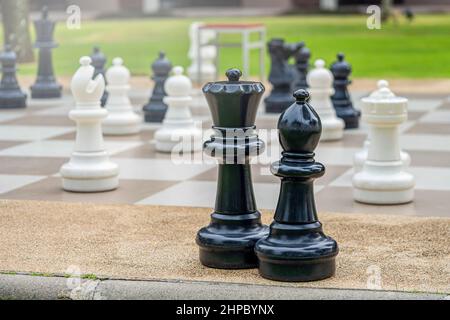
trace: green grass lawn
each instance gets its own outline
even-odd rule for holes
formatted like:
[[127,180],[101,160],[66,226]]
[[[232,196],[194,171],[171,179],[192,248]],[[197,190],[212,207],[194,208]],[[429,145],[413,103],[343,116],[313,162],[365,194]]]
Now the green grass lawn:
[[[366,15],[353,16],[294,16],[208,19],[203,21],[229,21],[262,22],[266,24],[268,32],[268,38],[281,37],[290,42],[305,40],[312,53],[312,59],[323,58],[329,64],[334,60],[337,52],[342,51],[353,66],[353,77],[420,78],[439,78],[450,77],[450,15],[418,15],[412,25],[403,20],[397,27],[391,23],[384,25],[381,30],[370,30],[366,28]],[[189,66],[187,54],[189,44],[188,29],[191,19],[171,18],[149,18],[132,20],[104,20],[83,22],[80,30],[68,30],[62,21],[58,24],[55,36],[60,45],[54,52],[54,63],[58,75],[70,75],[77,69],[79,57],[90,53],[94,45],[99,45],[111,62],[112,57],[121,56],[134,75],[148,75],[150,71],[150,64],[156,58],[158,50],[164,50],[174,65]],[[241,56],[240,50],[236,48],[226,48],[221,50],[221,72],[230,67],[240,66]],[[35,74],[36,64],[25,64],[20,66],[20,74]],[[252,56],[252,74],[257,74],[257,55],[256,50]],[[266,61],[267,71],[269,67],[269,57]]]

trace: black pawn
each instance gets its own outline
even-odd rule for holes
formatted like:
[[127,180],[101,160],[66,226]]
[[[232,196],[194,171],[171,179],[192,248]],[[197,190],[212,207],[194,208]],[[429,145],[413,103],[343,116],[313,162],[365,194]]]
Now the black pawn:
[[160,52],[157,60],[155,60],[151,67],[153,72],[152,79],[154,82],[154,87],[149,101],[143,108],[145,122],[162,122],[165,116],[167,109],[167,105],[163,101],[163,99],[166,95],[164,84],[167,79],[172,68],[172,64],[166,57],[164,52]]
[[5,45],[5,49],[0,56],[1,68],[2,74],[2,78],[0,84],[0,109],[25,108],[27,95],[21,91],[16,76],[16,70],[17,72],[16,63],[16,54],[12,49],[10,45]]
[[31,87],[31,97],[34,99],[44,99],[61,98],[62,94],[62,86],[56,82],[53,66],[52,55],[52,49],[53,49],[59,46],[53,40],[53,35],[55,27],[55,22],[48,20],[48,9],[44,6],[42,10],[42,18],[34,22],[37,38],[34,46],[39,49],[39,57],[38,72],[36,82]]
[[265,104],[265,109],[267,113],[282,113],[293,101],[291,93],[292,93],[292,86],[295,79],[296,75],[292,67],[288,64],[288,60],[295,51],[295,50],[291,45],[285,44],[284,40],[276,38],[271,40],[268,44],[268,49],[271,59],[271,68],[269,76],[269,81],[272,85],[272,90],[269,96],[264,100]]
[[229,81],[207,83],[203,88],[212,116],[214,133],[209,141],[204,142],[204,152],[219,159],[219,168],[215,209],[211,216],[211,223],[199,231],[195,242],[200,246],[200,260],[203,265],[210,267],[231,269],[252,268],[257,266],[257,261],[254,249],[255,242],[268,234],[268,227],[261,223],[261,215],[256,206],[251,177],[250,158],[264,151],[265,145],[258,137],[254,124],[259,103],[265,90],[263,85],[258,82],[239,82],[241,72],[237,69],[229,69],[226,74]]
[[295,60],[295,65],[297,73],[297,77],[294,86],[295,90],[302,89],[307,89],[308,87],[306,78],[308,73],[309,65],[309,60],[311,56],[310,50],[305,45],[302,41],[299,46],[299,50],[297,50],[294,56]]
[[337,115],[340,118],[344,120],[346,129],[357,128],[359,127],[359,121],[360,113],[358,110],[354,109],[348,87],[352,82],[348,79],[351,73],[351,65],[344,60],[344,54],[340,53],[337,56],[337,61],[331,65],[330,69],[334,77],[334,82],[333,84],[335,92],[331,99]]
[[[107,60],[106,56],[101,52],[99,47],[94,47],[91,55],[92,65],[95,68],[93,78],[100,74],[102,75],[106,83],[105,71],[106,73],[105,67]],[[105,106],[108,98],[109,93],[105,90],[101,98],[101,107]]]
[[283,150],[281,160],[272,164],[270,172],[281,178],[281,187],[278,202],[269,236],[257,242],[255,249],[259,262],[259,272],[265,278],[282,281],[309,281],[322,279],[335,275],[335,257],[338,252],[338,246],[334,240],[323,233],[322,226],[318,219],[316,211],[313,187],[314,180],[324,175],[325,169],[324,165],[314,161],[314,151],[319,141],[322,129],[320,118],[314,110],[308,103],[309,95],[306,90],[301,89],[293,93],[297,101],[281,115],[278,122],[279,140]]

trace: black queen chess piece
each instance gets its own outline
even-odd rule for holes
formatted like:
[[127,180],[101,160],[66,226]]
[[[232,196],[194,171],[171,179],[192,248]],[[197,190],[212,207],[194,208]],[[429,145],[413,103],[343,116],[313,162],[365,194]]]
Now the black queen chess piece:
[[[103,52],[101,52],[100,48],[96,46],[95,46],[92,53],[90,57],[92,61],[91,65],[94,67],[94,74],[93,78],[95,78],[100,74],[102,75],[105,80],[106,78],[105,74],[106,72],[105,67],[107,60],[107,58]],[[101,105],[103,108],[106,104],[109,94],[107,90],[104,90],[104,92],[101,98]]]
[[314,151],[320,139],[322,128],[321,121],[318,115],[309,103],[309,93],[303,89],[299,89],[294,94],[296,101],[281,115],[278,122],[279,140],[283,150],[281,160],[272,164],[270,171],[281,179],[281,187],[277,207],[275,211],[274,220],[270,227],[270,234],[256,243],[255,249],[259,262],[259,271],[262,276],[269,279],[283,281],[310,281],[323,279],[335,275],[335,258],[338,253],[338,247],[336,241],[325,235],[317,216],[313,187],[314,180],[324,175],[325,169],[324,165],[314,161]]
[[169,76],[170,71],[172,70],[172,66],[171,62],[167,59],[164,52],[160,52],[158,57],[153,63],[151,67],[153,72],[152,79],[154,82],[154,88],[148,103],[144,105],[143,110],[145,122],[155,122],[159,123],[163,121],[168,107],[163,101],[164,97],[167,95],[165,91],[164,86],[165,82]]
[[17,58],[15,53],[9,44],[6,44],[4,50],[1,54],[0,57],[2,76],[0,84],[0,109],[4,109],[25,108],[27,95],[22,91],[18,83],[16,75],[17,68],[16,67],[16,62]]
[[255,242],[268,234],[268,227],[262,224],[260,213],[257,209],[253,189],[251,175],[250,158],[263,152],[265,148],[264,142],[258,138],[254,125],[257,111],[261,98],[265,90],[261,82],[238,81],[242,73],[237,69],[230,69],[225,73],[229,81],[213,82],[208,83],[202,88],[212,115],[214,133],[209,141],[204,142],[204,153],[219,159],[219,168],[215,208],[209,225],[198,231],[196,241],[200,248],[199,258],[202,264],[214,268],[233,269],[252,268],[257,266],[257,261],[254,249]]
[[271,59],[271,67],[269,77],[269,81],[272,85],[272,90],[269,96],[264,100],[265,104],[265,109],[267,113],[281,113],[294,101],[292,97],[292,86],[296,76],[296,72],[288,63],[289,58],[295,53],[296,47],[285,43],[283,39],[275,38],[268,42],[268,49]]
[[359,128],[360,111],[354,109],[350,94],[347,87],[352,83],[349,77],[352,71],[351,65],[343,59],[346,58],[342,52],[337,55],[337,60],[331,65],[330,69],[334,78],[333,84],[335,92],[331,99],[337,115],[337,116],[345,121],[345,129]]
[[39,57],[38,72],[36,82],[31,87],[31,98],[36,99],[54,99],[61,98],[62,94],[62,86],[56,82],[53,66],[52,55],[52,49],[58,47],[57,43],[54,42],[53,37],[55,26],[55,22],[48,20],[48,10],[45,5],[42,10],[42,16],[40,20],[36,20],[34,23],[36,31],[37,39],[34,46],[39,50]]
[[297,73],[296,81],[295,82],[294,87],[296,90],[301,89],[308,89],[307,79],[306,78],[308,73],[309,65],[309,60],[311,56],[310,48],[307,48],[304,42],[300,42],[298,46],[299,47],[296,51],[294,55],[295,62],[295,66]]

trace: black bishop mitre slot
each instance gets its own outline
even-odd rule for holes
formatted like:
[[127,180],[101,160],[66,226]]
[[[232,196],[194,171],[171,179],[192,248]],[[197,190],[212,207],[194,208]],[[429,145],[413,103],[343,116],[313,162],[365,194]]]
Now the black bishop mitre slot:
[[301,89],[293,93],[296,101],[281,115],[278,122],[279,140],[283,150],[281,160],[272,164],[271,169],[272,173],[281,178],[281,188],[273,222],[270,227],[270,234],[257,242],[255,249],[259,262],[259,271],[262,276],[269,279],[283,281],[309,281],[318,280],[333,276],[335,272],[335,258],[338,252],[338,247],[336,241],[325,235],[317,216],[313,187],[314,180],[324,175],[325,169],[324,165],[314,161],[314,151],[319,141],[322,129],[320,118],[313,108],[308,104],[309,94],[306,90]]
[[[106,80],[105,73],[106,73],[105,66],[107,61],[107,57],[105,55],[100,49],[98,46],[95,46],[92,53],[90,57],[91,57],[92,62],[91,64],[94,68],[94,73],[93,78],[95,79],[100,73],[103,77],[106,84]],[[106,104],[109,94],[106,89],[104,92],[101,98],[101,105],[103,108]]]
[[349,77],[352,71],[351,66],[348,62],[344,60],[345,56],[342,52],[337,55],[337,61],[332,64],[330,68],[334,78],[333,84],[335,92],[331,98],[335,110],[338,117],[344,120],[346,129],[357,128],[359,127],[360,112],[354,108],[348,88],[351,83]]
[[199,231],[197,235],[196,242],[200,248],[199,257],[202,264],[208,267],[230,269],[237,269],[257,267],[257,260],[254,250],[254,246],[257,241],[268,234],[268,227],[262,224],[261,215],[256,206],[251,176],[250,158],[263,152],[265,147],[264,142],[258,138],[254,125],[258,106],[265,89],[261,83],[255,82],[238,81],[242,73],[237,69],[229,69],[226,74],[229,81],[214,82],[208,83],[202,88],[212,115],[214,133],[209,141],[204,142],[204,154],[215,157],[219,160],[219,167],[215,208],[211,216],[211,223]]
[[143,106],[143,110],[145,122],[161,123],[163,120],[167,111],[167,105],[163,101],[164,97],[167,95],[164,88],[165,81],[166,81],[172,68],[172,64],[167,58],[164,52],[160,51],[157,59],[153,62],[151,67],[152,71],[152,79],[154,82],[154,87],[149,100],[147,104]]
[[17,68],[16,67],[16,55],[9,44],[5,45],[5,50],[1,53],[0,58],[1,65],[2,77],[0,84],[0,109],[25,108],[27,95],[22,91],[18,83],[16,75]]

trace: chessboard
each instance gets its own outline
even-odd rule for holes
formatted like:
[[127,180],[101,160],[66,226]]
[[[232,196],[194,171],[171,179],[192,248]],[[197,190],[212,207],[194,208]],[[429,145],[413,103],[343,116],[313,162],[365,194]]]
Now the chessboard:
[[[192,207],[214,207],[218,166],[200,153],[191,155],[182,161],[175,161],[170,154],[156,152],[153,136],[160,124],[144,124],[141,134],[121,137],[105,136],[105,148],[109,151],[112,160],[120,165],[120,186],[116,191],[96,193],[73,193],[62,190],[59,172],[61,166],[68,161],[74,145],[75,133],[74,122],[68,118],[68,112],[74,105],[73,99],[67,95],[58,103],[30,102],[28,108],[21,110],[0,110],[0,199],[40,200],[97,203],[114,203],[148,205],[166,205]],[[363,122],[359,129],[346,130],[344,140],[333,142],[321,142],[316,153],[316,160],[326,165],[326,174],[315,182],[316,205],[320,212],[359,213],[373,213],[424,216],[450,216],[450,105],[450,100],[442,95],[432,95],[402,94],[409,99],[409,120],[400,128],[402,149],[410,154],[412,161],[409,171],[416,177],[415,201],[411,203],[402,205],[367,205],[353,201],[351,185],[353,154],[362,148],[367,132],[367,127]],[[279,115],[265,114],[262,104],[257,117],[256,127],[261,131],[260,136],[266,143],[266,151],[253,161],[252,169],[254,190],[259,209],[274,210],[279,192],[279,179],[270,174],[270,163],[280,158],[276,126]],[[205,138],[209,135],[208,130],[212,124],[207,106],[193,109],[194,118],[205,130]],[[133,92],[131,98],[138,112],[150,92]],[[368,92],[351,92],[357,109],[361,99]]]

